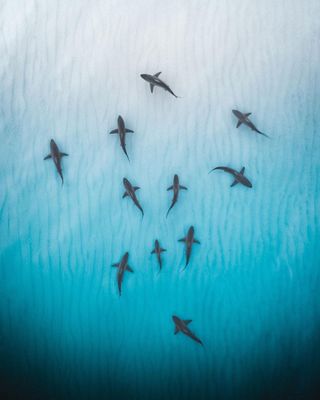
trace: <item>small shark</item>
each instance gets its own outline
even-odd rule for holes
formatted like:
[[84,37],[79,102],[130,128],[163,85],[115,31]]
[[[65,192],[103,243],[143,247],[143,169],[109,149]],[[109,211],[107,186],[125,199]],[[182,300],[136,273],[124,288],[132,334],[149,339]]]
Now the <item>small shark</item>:
[[63,177],[61,164],[61,160],[63,156],[68,156],[68,154],[60,151],[57,145],[53,139],[51,139],[50,144],[50,154],[49,154],[43,159],[46,160],[52,158],[53,161],[55,165],[57,171],[61,178],[63,185],[64,180]]
[[125,141],[126,137],[126,133],[132,133],[135,131],[126,128],[125,125],[123,118],[119,115],[117,121],[118,127],[110,132],[110,134],[119,134],[120,142],[120,144],[125,154],[128,159],[128,161],[130,161],[126,150],[126,143]]
[[181,332],[193,340],[202,345],[203,345],[202,341],[194,335],[188,327],[188,324],[192,322],[192,320],[183,320],[176,316],[172,316],[173,321],[175,325],[175,330],[174,334],[176,335],[177,333]]
[[155,246],[154,250],[152,250],[151,254],[156,254],[157,256],[158,261],[160,270],[162,269],[162,266],[161,253],[166,251],[166,249],[160,247],[160,244],[158,240],[155,240]]
[[133,270],[129,267],[128,262],[129,253],[127,251],[121,259],[119,263],[112,264],[112,267],[116,267],[118,268],[117,275],[117,279],[119,294],[120,297],[121,295],[121,288],[125,271],[129,271],[129,272],[133,273]]
[[233,114],[238,118],[238,122],[236,127],[238,128],[243,124],[247,126],[253,130],[254,131],[264,136],[269,138],[270,137],[266,134],[258,130],[255,125],[251,122],[249,118],[248,117],[253,113],[243,113],[237,110],[232,110]]
[[166,83],[162,81],[159,77],[159,75],[162,73],[160,72],[159,72],[154,75],[146,74],[140,74],[141,78],[148,82],[150,85],[150,89],[152,94],[155,86],[160,87],[172,94],[174,97],[178,98]]
[[208,173],[210,173],[215,170],[222,170],[226,172],[231,174],[235,178],[233,182],[230,187],[233,187],[239,183],[247,187],[252,188],[252,184],[244,175],[245,167],[241,167],[243,168],[239,172],[231,168],[227,167],[220,166],[213,169]]
[[194,237],[194,228],[192,225],[189,229],[186,237],[178,240],[180,242],[185,242],[186,248],[186,263],[185,268],[186,268],[189,262],[191,254],[192,248],[193,243],[200,244],[200,242],[196,239]]
[[126,190],[122,197],[123,198],[127,197],[128,196],[132,199],[134,203],[139,209],[142,213],[142,216],[144,216],[144,212],[136,196],[135,191],[141,188],[136,186],[133,187],[127,178],[123,178],[123,183]]
[[177,174],[174,175],[173,185],[168,188],[167,191],[172,190],[173,190],[173,197],[171,205],[167,212],[166,217],[167,217],[170,211],[176,203],[178,199],[180,189],[187,190],[188,190],[187,187],[184,186],[179,184],[179,178]]

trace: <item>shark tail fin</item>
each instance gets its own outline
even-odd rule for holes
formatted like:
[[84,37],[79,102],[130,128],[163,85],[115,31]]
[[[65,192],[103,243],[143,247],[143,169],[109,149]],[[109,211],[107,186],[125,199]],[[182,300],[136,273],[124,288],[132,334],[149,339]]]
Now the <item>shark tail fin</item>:
[[270,139],[270,138],[271,137],[266,134],[260,131],[258,131],[258,133]]

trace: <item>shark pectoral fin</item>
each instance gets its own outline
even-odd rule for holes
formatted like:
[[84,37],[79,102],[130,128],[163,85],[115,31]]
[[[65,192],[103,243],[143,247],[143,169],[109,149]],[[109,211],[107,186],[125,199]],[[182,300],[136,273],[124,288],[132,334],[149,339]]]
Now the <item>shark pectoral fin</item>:
[[127,129],[126,127],[125,132],[128,133],[134,133],[134,131],[130,129]]
[[127,194],[129,193],[125,192],[122,197],[123,198],[127,197],[129,195]]
[[151,93],[153,93],[154,87],[154,86],[151,82],[150,85],[150,89]]
[[62,152],[60,152],[60,156],[62,157],[65,156],[69,156],[69,154]]
[[52,157],[50,153],[49,155],[48,155],[43,159],[46,160],[47,160],[51,158]]
[[237,124],[236,128],[239,128],[241,125],[242,123],[243,122],[239,120]]
[[118,129],[114,129],[108,134],[114,134],[118,133]]
[[185,242],[187,240],[184,238],[180,239],[179,238],[178,242]]
[[235,186],[239,183],[235,178],[234,182],[230,185],[230,187],[234,187]]
[[141,189],[139,188],[141,187],[135,186],[134,189],[134,191]]
[[193,321],[191,320],[184,320],[183,322],[187,325]]
[[199,244],[200,244],[200,241],[196,239],[194,239],[194,243]]
[[111,267],[119,267],[119,263],[115,263],[111,265],[113,266]]
[[166,252],[167,250],[163,248],[160,248],[161,253],[162,252]]
[[167,191],[169,191],[173,189],[173,186],[171,186],[167,188]]
[[160,77],[158,76],[162,73],[160,72],[157,73],[153,76],[158,77]]
[[131,268],[131,266],[130,268],[127,264],[126,269],[126,271],[133,273],[134,272]]
[[246,116],[244,117],[248,117],[253,113],[249,112],[251,113],[247,113],[243,114]]
[[187,190],[188,190],[188,188],[182,185],[179,185],[180,189]]
[[153,250],[152,249],[151,254],[155,254],[155,250]]
[[244,168],[243,166],[239,173],[242,175],[244,175],[245,170],[245,166]]
[[176,325],[174,333],[175,335],[180,332],[180,330]]

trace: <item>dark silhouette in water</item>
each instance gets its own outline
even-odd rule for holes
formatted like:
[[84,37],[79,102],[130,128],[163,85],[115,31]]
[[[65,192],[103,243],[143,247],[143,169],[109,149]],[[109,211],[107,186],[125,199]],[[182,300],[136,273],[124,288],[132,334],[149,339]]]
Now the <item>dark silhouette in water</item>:
[[118,268],[117,275],[117,279],[119,294],[121,297],[121,288],[125,271],[128,271],[133,273],[133,270],[129,267],[128,262],[129,253],[127,252],[126,252],[119,263],[112,264],[112,267],[116,267]]
[[63,177],[61,164],[61,160],[63,156],[68,156],[68,154],[60,151],[57,145],[53,139],[51,139],[50,144],[50,154],[49,154],[43,159],[46,160],[52,158],[53,161],[55,165],[57,171],[61,178],[63,185],[64,180]]
[[159,266],[160,271],[162,268],[162,266],[161,253],[166,251],[166,249],[160,247],[160,244],[158,240],[155,240],[155,246],[154,250],[152,250],[151,254],[156,254],[158,260]]
[[238,118],[237,128],[241,126],[241,124],[243,124],[247,126],[257,133],[269,138],[270,137],[266,134],[257,129],[255,125],[252,123],[248,117],[252,114],[250,113],[243,113],[237,110],[232,110],[233,114]]
[[252,184],[244,175],[245,167],[241,167],[243,168],[238,172],[232,168],[220,166],[213,169],[208,173],[210,173],[215,170],[222,170],[232,175],[235,179],[233,183],[232,182],[231,187],[233,187],[239,183],[247,187],[252,188]]
[[124,197],[128,196],[132,199],[134,203],[139,209],[142,213],[142,217],[144,214],[144,212],[136,196],[135,191],[141,188],[136,186],[134,187],[132,186],[128,179],[124,178],[123,179],[123,183],[126,190],[122,197],[122,198],[126,198]]
[[175,330],[174,334],[181,332],[193,340],[202,345],[203,345],[202,341],[194,335],[188,327],[188,324],[192,322],[192,320],[183,320],[176,316],[172,316],[173,321],[175,325]]
[[159,77],[159,75],[162,73],[160,72],[159,72],[154,75],[146,74],[140,74],[141,78],[148,82],[150,85],[150,89],[152,94],[155,86],[158,87],[162,88],[170,93],[175,97],[178,98],[166,83],[162,81]]
[[126,128],[125,125],[123,118],[119,115],[117,121],[118,127],[110,132],[110,134],[119,134],[120,142],[120,144],[125,154],[128,159],[128,161],[130,161],[126,150],[126,141],[125,143],[126,133],[128,133],[128,132],[132,133],[135,131]]
[[200,242],[196,239],[194,237],[194,228],[192,225],[189,229],[186,237],[178,240],[180,242],[185,242],[186,248],[186,261],[185,268],[186,268],[189,262],[191,254],[192,248],[193,243],[200,244]]
[[173,185],[168,188],[167,191],[172,190],[173,190],[173,197],[171,205],[167,212],[166,217],[167,217],[170,211],[174,206],[176,203],[178,199],[180,189],[187,190],[188,190],[187,187],[184,186],[179,184],[179,179],[178,175],[175,174],[174,176]]

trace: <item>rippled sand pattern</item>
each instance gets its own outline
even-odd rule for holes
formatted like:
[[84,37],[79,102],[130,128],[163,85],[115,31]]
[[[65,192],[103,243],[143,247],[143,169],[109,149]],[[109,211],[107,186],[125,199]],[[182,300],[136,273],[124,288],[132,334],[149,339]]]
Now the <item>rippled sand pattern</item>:
[[[0,298],[0,344],[2,391],[14,398],[51,399],[225,399],[316,399],[320,363],[319,328],[320,317],[319,292],[320,106],[320,4],[318,0],[226,0],[143,0],[41,1],[3,0],[0,5],[0,186]],[[207,172],[220,164],[236,168],[246,167],[246,176],[253,182],[253,190],[239,185],[231,189],[232,177],[220,171]],[[50,161],[44,161],[51,137],[68,156],[63,159],[64,186]],[[175,336],[171,315],[193,320],[190,329],[205,343],[203,348],[180,333]],[[236,119],[230,111],[235,108],[252,114],[252,122],[271,137],[270,141],[243,126],[236,130]],[[125,273],[121,298],[118,294],[115,268],[110,268],[127,251],[134,274]],[[127,135],[128,163],[116,136],[107,133],[116,127],[119,113],[134,132]],[[155,87],[153,95],[139,74],[162,72],[161,77],[181,99]],[[190,263],[185,271],[184,245],[176,241],[186,235],[189,225],[195,226],[195,236],[202,244],[194,246]],[[122,200],[124,176],[141,189],[136,193],[145,212],[144,219],[128,198]],[[165,218],[173,193],[166,191],[176,172],[188,190],[181,193],[178,203]],[[150,255],[156,237],[167,251],[163,256],[163,270],[159,273],[156,257]]]

